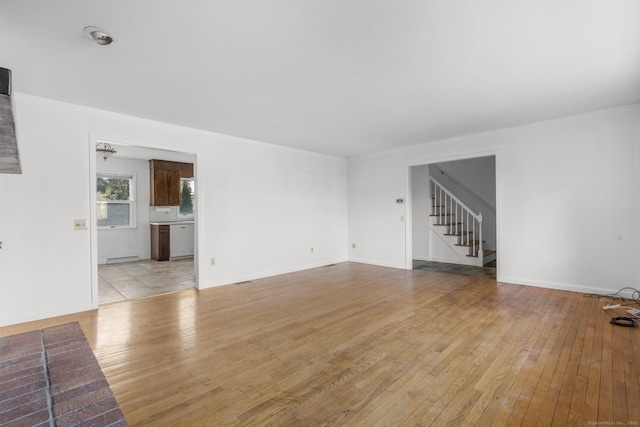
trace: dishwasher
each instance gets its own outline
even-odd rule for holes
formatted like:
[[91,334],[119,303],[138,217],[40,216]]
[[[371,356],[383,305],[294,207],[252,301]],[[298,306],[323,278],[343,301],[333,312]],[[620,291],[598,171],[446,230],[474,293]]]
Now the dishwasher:
[[194,224],[170,224],[170,259],[176,259],[189,257],[193,257],[194,253]]

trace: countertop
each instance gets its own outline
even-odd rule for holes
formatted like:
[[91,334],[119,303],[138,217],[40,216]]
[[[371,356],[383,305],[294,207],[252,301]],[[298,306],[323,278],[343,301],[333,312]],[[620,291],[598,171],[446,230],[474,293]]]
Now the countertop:
[[162,221],[150,222],[150,225],[183,225],[194,224],[194,220],[178,220],[176,221]]

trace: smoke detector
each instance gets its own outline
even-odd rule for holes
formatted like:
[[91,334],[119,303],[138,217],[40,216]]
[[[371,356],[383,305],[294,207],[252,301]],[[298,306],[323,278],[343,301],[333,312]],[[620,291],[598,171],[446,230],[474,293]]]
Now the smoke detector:
[[97,44],[102,45],[108,45],[114,42],[113,36],[108,33],[104,30],[98,27],[92,26],[88,26],[84,28],[84,33],[90,38],[94,40]]

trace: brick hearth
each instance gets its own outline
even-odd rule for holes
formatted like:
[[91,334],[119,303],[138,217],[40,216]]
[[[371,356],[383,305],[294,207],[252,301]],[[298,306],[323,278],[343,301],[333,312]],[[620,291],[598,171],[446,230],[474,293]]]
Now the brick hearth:
[[31,332],[0,338],[0,426],[8,425],[17,426],[52,426],[63,427],[79,425],[106,426],[127,426],[126,421],[113,395],[98,363],[78,323],[74,322]]

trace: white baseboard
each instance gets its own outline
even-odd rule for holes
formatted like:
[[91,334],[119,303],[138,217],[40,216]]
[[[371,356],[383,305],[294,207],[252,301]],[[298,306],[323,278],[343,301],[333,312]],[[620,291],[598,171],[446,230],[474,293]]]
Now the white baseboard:
[[344,258],[338,258],[340,259],[326,260],[315,263],[297,266],[295,267],[271,270],[259,273],[248,275],[235,276],[228,278],[221,278],[218,283],[200,284],[199,289],[204,289],[212,287],[229,285],[249,281],[262,279],[279,275],[291,273],[324,266],[334,264],[345,262],[348,260]]
[[105,264],[112,264],[128,262],[135,262],[140,260],[140,256],[129,256],[127,257],[108,258],[105,260]]
[[[610,288],[599,288],[579,285],[537,281],[508,277],[499,277],[498,282],[503,283],[529,286],[574,292],[587,294],[608,295],[618,292],[622,287],[614,289]],[[625,290],[620,293],[625,298],[632,298],[632,290]]]
[[402,264],[390,263],[382,262],[374,260],[370,260],[358,258],[352,258],[347,261],[372,265],[385,267],[396,268],[405,270],[407,269],[412,269],[412,266],[408,267],[406,265]]
[[92,310],[93,308],[90,303],[88,304],[64,307],[55,307],[44,311],[36,312],[22,313],[21,315],[9,317],[0,317],[0,327],[28,322],[71,314]]

